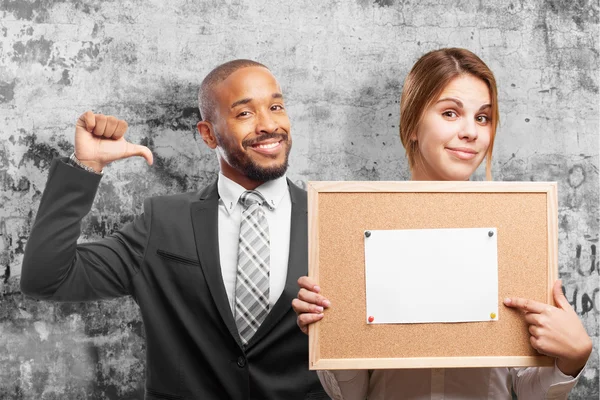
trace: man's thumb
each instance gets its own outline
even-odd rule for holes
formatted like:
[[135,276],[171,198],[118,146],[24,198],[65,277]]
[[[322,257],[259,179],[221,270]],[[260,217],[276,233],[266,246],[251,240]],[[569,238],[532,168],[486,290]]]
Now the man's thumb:
[[127,142],[127,145],[125,157],[138,156],[143,157],[146,161],[148,165],[153,165],[153,155],[149,148],[145,146],[131,143]]

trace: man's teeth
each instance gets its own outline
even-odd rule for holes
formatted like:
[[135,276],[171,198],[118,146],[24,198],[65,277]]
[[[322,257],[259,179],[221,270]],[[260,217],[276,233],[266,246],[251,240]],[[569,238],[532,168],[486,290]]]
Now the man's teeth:
[[272,143],[266,144],[261,144],[254,146],[261,149],[270,149],[276,147],[279,143],[280,142],[276,142]]

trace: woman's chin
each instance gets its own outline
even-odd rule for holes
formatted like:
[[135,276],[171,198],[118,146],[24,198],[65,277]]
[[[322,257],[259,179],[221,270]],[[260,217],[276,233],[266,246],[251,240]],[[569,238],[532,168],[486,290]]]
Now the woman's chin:
[[450,159],[445,163],[441,163],[437,165],[442,172],[441,176],[444,180],[453,181],[468,181],[475,172],[477,168],[480,164],[482,160],[475,160],[475,159],[466,161],[464,160],[456,160]]
[[449,171],[449,173],[444,177],[448,180],[453,181],[468,181],[474,172],[474,170],[468,169],[464,169],[466,170]]

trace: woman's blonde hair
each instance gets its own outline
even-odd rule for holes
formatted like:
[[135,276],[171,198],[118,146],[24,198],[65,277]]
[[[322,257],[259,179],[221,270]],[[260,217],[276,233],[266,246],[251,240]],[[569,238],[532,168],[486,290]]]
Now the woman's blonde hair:
[[490,143],[486,155],[486,179],[491,181],[491,165],[494,140],[499,118],[496,81],[492,72],[486,64],[476,55],[468,50],[460,48],[445,48],[429,52],[422,56],[415,64],[405,79],[401,100],[400,111],[400,138],[405,149],[411,171],[415,165],[415,159],[418,154],[418,142],[410,137],[416,137],[419,125],[427,108],[437,100],[448,83],[460,75],[471,75],[484,81],[489,88],[491,100],[491,119],[492,129]]

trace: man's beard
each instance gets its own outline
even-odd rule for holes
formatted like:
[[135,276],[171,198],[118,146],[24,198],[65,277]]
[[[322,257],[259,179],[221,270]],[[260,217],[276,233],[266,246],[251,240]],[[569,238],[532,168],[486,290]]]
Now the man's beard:
[[254,162],[248,154],[239,149],[227,139],[223,140],[223,137],[215,131],[215,136],[219,145],[223,150],[227,161],[233,168],[241,172],[252,181],[264,182],[276,179],[284,175],[288,167],[288,160],[291,149],[291,141],[289,135],[273,133],[261,135],[260,137],[252,140],[246,140],[242,141],[242,147],[246,149],[255,143],[269,139],[276,138],[281,139],[281,145],[287,145],[284,161],[279,165],[268,168],[263,167]]

